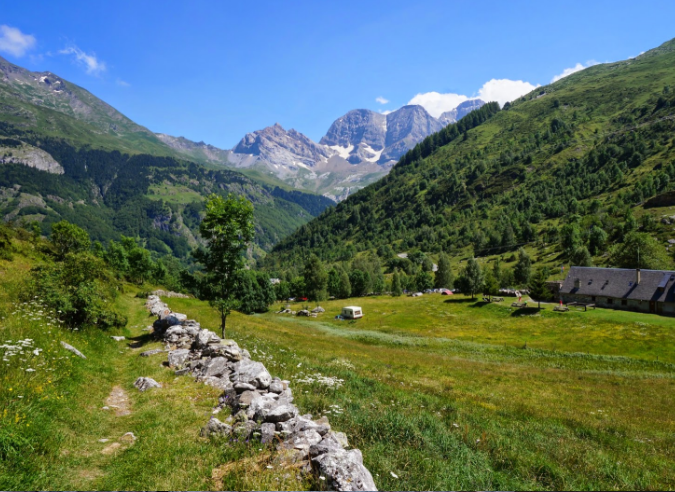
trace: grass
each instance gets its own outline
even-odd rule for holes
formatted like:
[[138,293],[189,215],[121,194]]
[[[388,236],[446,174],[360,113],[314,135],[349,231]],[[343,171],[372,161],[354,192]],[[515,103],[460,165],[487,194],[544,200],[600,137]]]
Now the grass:
[[[324,304],[328,312],[319,319],[301,319],[273,314],[252,316],[232,315],[229,335],[250,349],[275,374],[293,380],[299,407],[316,415],[327,414],[336,429],[347,433],[353,445],[361,449],[380,489],[666,489],[674,487],[675,415],[672,395],[675,388],[675,367],[668,353],[673,348],[672,320],[646,315],[605,311],[558,314],[548,310],[533,316],[514,316],[511,308],[472,302],[459,296],[447,304],[444,297],[433,295],[420,298],[369,298]],[[171,299],[172,308],[197,318],[206,326],[217,326],[216,315],[201,301]],[[355,323],[333,320],[343,304],[361,304],[367,316]],[[317,373],[345,380],[339,390],[296,381]],[[633,345],[638,336],[646,338],[639,347]],[[664,356],[657,361],[649,346]]]
[[[218,443],[199,437],[199,430],[209,419],[220,392],[184,377],[179,378],[160,364],[166,358],[161,355],[148,358],[139,357],[140,351],[161,347],[141,330],[152,322],[132,287],[117,299],[118,307],[130,316],[129,327],[121,332],[82,331],[72,332],[61,328],[48,312],[36,304],[18,305],[14,302],[19,285],[10,279],[20,278],[32,263],[18,256],[12,262],[0,261],[0,285],[0,346],[29,338],[34,340],[23,353],[9,358],[10,362],[0,361],[0,490],[149,490],[306,489],[309,485],[297,479],[294,471],[275,466],[270,471],[266,465],[274,463],[275,455],[267,448],[239,443]],[[130,415],[116,416],[114,409],[102,410],[114,386],[122,387],[129,399]],[[164,387],[141,394],[132,386],[138,376],[152,377]],[[80,360],[59,346],[61,340],[71,343],[88,357]],[[130,446],[119,438],[131,431],[138,439]],[[104,450],[117,441],[123,445],[107,455]],[[114,342],[110,335],[127,336],[128,342]],[[127,345],[135,341],[143,343],[141,348],[132,349]],[[262,472],[251,475],[250,466],[261,468]],[[42,349],[37,356],[31,350]],[[98,439],[110,439],[105,444]]]
[[[273,374],[291,380],[301,412],[328,416],[335,430],[346,432],[352,446],[360,448],[379,489],[485,489],[671,489],[675,487],[675,369],[673,358],[672,318],[601,310],[558,314],[551,310],[520,312],[507,306],[475,302],[460,296],[427,295],[420,298],[364,298],[324,303],[327,313],[313,320],[269,313],[251,316],[234,314],[228,319],[229,333]],[[219,392],[162,367],[163,356],[140,358],[138,352],[159,346],[143,330],[151,321],[131,286],[117,299],[118,307],[129,315],[129,326],[118,333],[63,330],[38,304],[15,305],[20,279],[37,259],[16,255],[13,262],[0,261],[0,345],[32,338],[29,349],[0,363],[0,490],[145,490],[312,489],[323,484],[296,479],[296,470],[280,468],[273,450],[254,444],[209,441],[198,436],[199,429],[208,419]],[[169,299],[171,307],[215,330],[218,316],[206,303],[192,299]],[[116,385],[128,395],[130,415],[120,416],[101,408]],[[362,305],[366,317],[355,322],[334,320],[334,315],[346,304]],[[132,385],[138,376],[153,377],[163,388],[140,394]],[[139,438],[107,455],[101,452],[129,431]],[[58,345],[62,339],[84,352],[88,359],[75,358]],[[316,382],[319,374],[338,384],[328,385]],[[113,342],[112,335],[125,334],[129,342]],[[142,348],[128,348],[133,341],[141,342]]]

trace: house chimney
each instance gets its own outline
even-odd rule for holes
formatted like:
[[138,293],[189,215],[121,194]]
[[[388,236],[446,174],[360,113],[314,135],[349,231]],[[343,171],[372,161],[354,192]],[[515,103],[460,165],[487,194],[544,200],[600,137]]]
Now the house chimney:
[[641,270],[638,268],[636,271],[636,285],[640,285],[641,279]]

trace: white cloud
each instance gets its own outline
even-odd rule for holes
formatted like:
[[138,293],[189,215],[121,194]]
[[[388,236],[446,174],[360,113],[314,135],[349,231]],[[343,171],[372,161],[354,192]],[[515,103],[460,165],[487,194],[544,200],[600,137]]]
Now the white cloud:
[[8,53],[16,57],[22,57],[26,52],[34,47],[36,43],[35,36],[24,34],[18,29],[5,25],[0,25],[0,52]]
[[117,85],[121,86],[122,87],[130,87],[131,84],[123,80],[118,78],[116,81]]
[[375,99],[378,103],[383,105],[388,103],[391,102],[383,97],[380,96]]
[[409,101],[407,105],[420,105],[424,107],[428,113],[437,118],[443,113],[454,109],[460,104],[470,98],[464,95],[449,93],[443,94],[437,92],[419,93]]
[[485,102],[497,101],[502,107],[506,102],[510,102],[530,92],[538,87],[528,82],[520,80],[500,79],[492,79],[484,84],[478,92],[478,97]]
[[77,62],[83,66],[84,66],[86,73],[96,75],[106,71],[106,66],[105,62],[98,60],[95,54],[87,54],[76,46],[72,46],[59,51],[58,54],[70,55],[74,55]]
[[598,65],[598,62],[591,60],[593,61],[589,61],[585,64],[578,63],[573,67],[564,69],[562,73],[553,77],[551,83],[557,82],[559,80],[572,74],[594,65]]

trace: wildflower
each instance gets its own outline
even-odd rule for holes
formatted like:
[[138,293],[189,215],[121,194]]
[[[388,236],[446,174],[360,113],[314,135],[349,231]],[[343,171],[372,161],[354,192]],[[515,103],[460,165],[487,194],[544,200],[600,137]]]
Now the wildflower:
[[396,479],[400,478],[393,472],[390,472],[391,476]]

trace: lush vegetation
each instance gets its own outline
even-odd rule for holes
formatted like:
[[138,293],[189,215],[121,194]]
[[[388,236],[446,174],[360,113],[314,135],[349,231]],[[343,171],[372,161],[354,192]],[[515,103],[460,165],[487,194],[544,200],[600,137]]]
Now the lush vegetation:
[[675,144],[672,137],[675,126],[675,73],[669,69],[675,62],[675,40],[629,61],[595,66],[540,89],[500,109],[493,103],[426,139],[405,155],[386,178],[360,191],[281,241],[266,259],[266,267],[279,275],[307,259],[312,252],[328,263],[349,262],[355,257],[375,254],[393,271],[403,269],[394,253],[421,251],[435,260],[442,251],[450,255],[455,264],[472,256],[508,259],[523,246],[536,264],[559,271],[563,264],[627,265],[638,262],[618,261],[613,249],[620,248],[634,232],[648,234],[658,246],[652,266],[674,266],[663,245],[671,236],[672,208],[646,208],[641,205],[650,198],[675,189]]
[[1,142],[19,140],[47,151],[64,169],[65,175],[52,174],[18,164],[0,165],[0,215],[18,222],[40,221],[43,233],[47,233],[53,223],[65,219],[87,230],[93,239],[103,243],[120,239],[121,235],[142,239],[149,249],[160,255],[170,254],[183,259],[198,244],[197,232],[204,209],[203,200],[209,193],[234,194],[245,197],[255,204],[256,239],[258,248],[265,250],[333,203],[324,197],[298,192],[287,192],[279,188],[260,184],[236,172],[227,170],[210,170],[196,164],[183,162],[170,157],[159,157],[148,155],[129,155],[118,152],[75,147],[60,138],[48,138],[31,131],[23,131],[6,124],[0,124],[0,138]]

